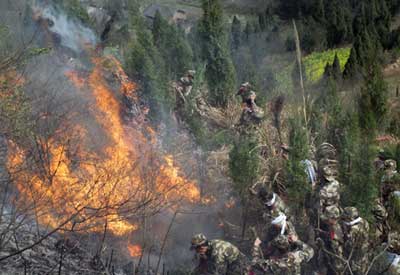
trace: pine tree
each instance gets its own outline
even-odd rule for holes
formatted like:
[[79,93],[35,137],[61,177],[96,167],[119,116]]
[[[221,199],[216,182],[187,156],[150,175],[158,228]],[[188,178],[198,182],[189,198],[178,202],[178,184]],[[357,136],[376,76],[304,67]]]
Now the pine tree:
[[163,32],[164,32],[163,28],[165,28],[166,22],[162,17],[159,11],[157,9],[153,22],[152,31],[154,44],[158,47],[160,46],[161,37]]
[[344,69],[343,76],[344,79],[348,80],[356,78],[359,72],[359,68],[356,51],[355,50],[352,46],[350,54],[349,59],[348,59]]
[[266,21],[265,14],[263,13],[259,13],[258,16],[258,20],[259,26],[261,30],[261,31],[265,31],[266,29],[267,24]]
[[239,48],[241,41],[241,33],[242,35],[241,23],[239,19],[235,16],[234,17],[232,22],[231,33],[231,37],[232,49],[236,49],[235,50]]
[[328,61],[325,66],[324,73],[323,75],[326,79],[331,77],[333,73],[332,68],[332,67],[329,63]]
[[340,80],[341,78],[342,73],[341,70],[340,61],[336,52],[332,66],[332,75],[335,80]]
[[209,98],[212,104],[218,106],[226,106],[233,90],[236,80],[235,69],[228,50],[227,34],[224,28],[224,18],[221,4],[220,4],[219,0],[203,0],[202,8],[204,13],[200,25],[199,33],[202,38],[202,47],[203,59],[207,62],[206,72],[206,76],[209,89]]
[[365,81],[364,85],[361,89],[361,92],[358,104],[359,104],[360,124],[361,129],[362,129],[371,136],[377,129],[383,125],[388,108],[388,88],[383,78],[382,72],[379,64],[375,61],[374,63],[370,64],[365,77]]
[[234,183],[234,187],[237,192],[242,195],[254,184],[257,179],[258,175],[257,173],[259,168],[260,163],[258,154],[260,153],[256,150],[258,143],[245,135],[241,136],[232,149],[229,154],[229,170],[230,176]]
[[151,33],[141,27],[141,29],[138,34],[137,40],[133,42],[127,57],[127,71],[132,77],[138,81],[144,98],[150,104],[150,117],[157,121],[161,119],[162,116],[172,108],[172,99],[167,91],[169,90],[165,87],[166,79],[165,65],[161,56],[158,50],[154,45],[152,40],[153,40]]
[[314,18],[316,21],[322,23],[320,24],[325,24],[326,22],[325,5],[324,0],[315,0],[318,2],[314,5],[316,5],[316,8],[314,14]]
[[248,21],[247,20],[246,26],[244,32],[244,38],[246,42],[249,42],[250,36],[253,32],[253,28],[251,23]]
[[302,161],[308,158],[309,152],[307,134],[306,130],[302,123],[300,118],[290,120],[289,145],[290,149],[289,160],[287,163],[287,187],[288,195],[290,199],[295,205],[299,206],[297,209],[299,214],[303,210],[306,204],[306,198],[308,193],[311,189],[311,186],[308,182],[306,178],[305,168]]

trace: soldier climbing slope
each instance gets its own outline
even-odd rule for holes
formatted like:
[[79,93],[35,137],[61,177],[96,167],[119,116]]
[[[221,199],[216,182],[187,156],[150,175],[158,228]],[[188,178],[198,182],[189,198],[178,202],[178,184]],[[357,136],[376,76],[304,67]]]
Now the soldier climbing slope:
[[196,251],[199,258],[199,264],[195,272],[196,275],[240,275],[244,274],[245,266],[246,265],[245,256],[241,253],[237,247],[230,243],[225,241],[216,239],[212,240],[208,240],[204,234],[197,234],[193,236],[191,243],[191,249]]
[[314,254],[314,250],[306,244],[298,239],[297,235],[288,236],[286,235],[280,235],[271,242],[271,246],[274,252],[272,256],[266,257],[265,259],[260,246],[262,240],[256,239],[254,245],[252,255],[253,257],[252,262],[252,266],[250,274],[277,275],[281,275],[285,274],[290,275],[297,275],[301,274],[301,264],[310,261]]
[[255,101],[256,99],[256,94],[251,88],[250,82],[246,82],[241,85],[239,90],[236,95],[241,96],[242,99],[243,109],[241,120],[242,124],[247,123],[251,121],[258,122],[260,122],[264,116],[264,113],[261,108],[258,107]]
[[192,70],[188,70],[185,76],[180,78],[178,82],[178,84],[177,91],[179,88],[179,91],[183,96],[187,97],[191,92],[193,86],[193,82],[196,72],[197,71]]

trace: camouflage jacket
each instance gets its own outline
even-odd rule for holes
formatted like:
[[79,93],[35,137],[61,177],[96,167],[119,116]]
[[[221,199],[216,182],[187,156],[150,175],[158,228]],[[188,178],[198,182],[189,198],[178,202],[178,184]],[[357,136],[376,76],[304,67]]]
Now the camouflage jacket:
[[[273,254],[273,248],[271,244],[276,237],[280,235],[280,229],[278,229],[273,226],[271,226],[268,231],[266,236],[263,242],[264,246],[264,255],[267,257]],[[290,236],[288,235],[298,236],[294,226],[293,225],[290,221],[286,221],[286,229],[284,233],[284,235]]]
[[230,271],[235,268],[236,269],[243,264],[244,256],[237,247],[228,242],[221,240],[216,240],[209,241],[209,245],[210,249],[207,253],[207,258],[206,262],[207,268],[207,274],[214,275],[220,275],[231,274]]
[[344,230],[345,250],[345,255],[347,256],[353,253],[353,259],[364,258],[368,254],[370,245],[369,240],[369,225],[367,221],[362,218],[360,222],[352,226],[346,225],[343,226]]
[[279,215],[279,213],[283,213],[284,214],[288,217],[290,217],[289,210],[285,202],[277,195],[276,194],[275,202],[272,207],[265,206],[265,210],[263,214],[263,217],[267,223],[268,224],[270,224],[273,218]]
[[325,183],[325,184],[322,188],[321,186],[319,193],[320,206],[323,210],[326,206],[332,206],[330,205],[338,204],[340,200],[340,188],[341,186],[339,182],[335,180],[335,181]]
[[400,191],[400,174],[396,171],[388,171],[382,178],[381,183],[383,202],[387,202],[391,193],[395,191]]
[[301,264],[310,261],[314,254],[314,250],[310,246],[299,240],[293,244],[293,250],[285,254],[278,257],[264,259],[262,253],[260,246],[254,246],[252,256],[253,256],[252,265],[253,269],[263,271],[263,274],[268,274],[281,275],[285,274],[290,275],[296,275],[301,274]]

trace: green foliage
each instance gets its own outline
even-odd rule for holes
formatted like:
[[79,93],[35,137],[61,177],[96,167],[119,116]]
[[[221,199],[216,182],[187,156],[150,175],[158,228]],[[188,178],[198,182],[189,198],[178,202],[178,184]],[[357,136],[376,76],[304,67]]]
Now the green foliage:
[[235,143],[229,155],[229,170],[230,176],[234,183],[234,188],[240,195],[244,195],[249,187],[257,180],[259,166],[260,164],[259,155],[258,157],[259,152],[257,149],[258,143],[250,138],[246,135],[244,135]]
[[335,80],[340,80],[341,78],[342,72],[339,58],[338,57],[337,53],[336,52],[335,57],[332,66],[332,75]]
[[144,99],[148,101],[150,106],[150,116],[154,119],[159,120],[167,110],[172,108],[173,101],[172,96],[168,94],[166,75],[164,70],[165,66],[163,61],[156,47],[154,46],[151,33],[145,30],[143,30],[138,33],[137,41],[132,44],[126,60],[126,67],[129,74],[135,78],[140,86]]
[[231,96],[236,82],[236,78],[235,69],[229,53],[227,39],[227,34],[224,28],[224,18],[221,5],[219,0],[204,0],[202,5],[204,14],[200,24],[199,34],[202,39],[202,55],[207,64],[206,71],[206,77],[209,88],[209,98],[212,104],[218,106],[226,106],[228,100]]
[[355,79],[359,72],[359,66],[357,58],[357,54],[354,47],[352,47],[351,50],[349,58],[345,66],[343,73],[343,78],[348,80],[351,79]]
[[388,110],[388,105],[387,101],[388,97],[388,89],[387,85],[384,80],[379,64],[373,63],[370,67],[365,77],[365,81],[364,85],[361,89],[361,92],[359,100],[360,124],[361,128],[366,131],[370,135],[379,127],[380,129],[384,125],[385,117]]
[[81,4],[79,0],[56,0],[57,3],[66,11],[69,16],[74,17],[80,20],[84,23],[89,23],[90,19],[88,14],[86,10]]
[[162,57],[165,65],[165,71],[170,79],[181,77],[188,69],[192,69],[193,63],[193,53],[183,31],[179,30],[174,24],[170,24],[163,18],[158,11],[153,22],[152,30],[154,45],[156,46]]
[[238,49],[240,45],[242,36],[241,22],[240,21],[236,16],[234,16],[231,28],[231,48],[234,50]]
[[336,55],[340,64],[340,69],[343,70],[346,63],[350,55],[350,48],[345,48],[341,48],[329,50],[322,52],[315,52],[303,58],[304,66],[305,66],[307,79],[311,82],[314,83],[320,80],[324,73],[325,67],[327,63],[333,65]]
[[304,127],[302,122],[300,118],[290,119],[289,146],[290,148],[289,159],[287,163],[287,189],[289,198],[291,202],[298,206],[299,213],[305,206],[307,194],[311,191],[311,185],[307,181],[304,165],[301,162],[309,157],[309,149],[308,144],[307,131]]
[[14,141],[19,139],[23,137],[27,137],[32,129],[32,121],[30,121],[30,105],[26,97],[22,91],[6,80],[0,81],[0,136],[6,136]]
[[315,102],[311,116],[311,123],[312,131],[316,137],[316,144],[320,144],[327,141],[339,148],[343,129],[343,120],[344,118],[342,104],[338,94],[336,82],[332,76],[329,76],[322,84],[322,90]]
[[351,160],[351,169],[348,175],[349,182],[346,186],[345,199],[345,204],[354,206],[358,208],[364,217],[370,217],[373,205],[373,201],[378,197],[379,193],[378,182],[373,164],[373,161],[376,155],[376,151],[372,144],[373,140],[368,136],[364,135],[358,139],[353,141],[353,146],[355,146],[353,158]]

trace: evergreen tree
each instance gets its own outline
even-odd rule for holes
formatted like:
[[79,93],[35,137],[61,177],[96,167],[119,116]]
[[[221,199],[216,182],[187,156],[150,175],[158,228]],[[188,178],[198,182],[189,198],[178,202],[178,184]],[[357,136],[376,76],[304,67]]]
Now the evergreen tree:
[[258,146],[257,142],[253,140],[246,135],[242,135],[239,139],[234,145],[232,149],[229,154],[229,170],[230,176],[234,183],[234,187],[237,192],[241,195],[247,193],[248,188],[252,186],[257,179],[258,175],[258,171],[260,163],[258,154],[259,154],[258,150],[255,150]]
[[332,67],[329,63],[328,61],[325,66],[324,71],[323,77],[327,79],[331,77],[333,73]]
[[316,21],[322,23],[320,24],[325,24],[326,22],[325,5],[324,0],[316,0],[315,6],[316,4],[316,6],[314,14],[314,18]]
[[166,22],[162,17],[159,11],[157,9],[153,22],[152,31],[154,44],[158,47],[160,46],[161,37],[164,31],[166,31],[162,29],[165,28]]
[[150,104],[150,117],[158,121],[168,109],[172,108],[172,98],[170,98],[167,92],[167,88],[164,83],[166,83],[165,65],[157,49],[153,43],[151,34],[147,30],[143,30],[138,33],[137,41],[133,43],[127,58],[127,71],[133,78],[137,80],[144,98]]
[[380,126],[382,127],[386,114],[388,110],[388,105],[387,101],[388,97],[388,89],[387,85],[384,80],[379,64],[375,62],[369,66],[366,74],[364,86],[361,88],[361,92],[359,100],[360,126],[366,133],[371,136],[376,129]]
[[203,39],[202,43],[203,53],[203,59],[207,62],[206,75],[210,93],[209,94],[212,105],[222,106],[226,106],[229,98],[233,90],[236,81],[235,70],[228,50],[227,35],[224,28],[224,18],[221,5],[219,0],[204,0],[202,6],[204,14],[200,24],[200,34]]
[[308,158],[309,150],[308,146],[307,131],[304,126],[300,118],[290,120],[289,144],[290,150],[289,159],[287,163],[287,187],[288,195],[290,199],[295,205],[300,206],[296,209],[298,210],[297,214],[300,214],[306,205],[306,201],[307,195],[311,189],[311,185],[307,181],[304,164],[303,166],[302,161]]
[[352,47],[349,58],[345,66],[343,74],[343,78],[347,80],[354,79],[357,75],[359,71],[358,61],[357,60],[357,55],[355,50],[354,47]]
[[154,44],[160,53],[164,61],[165,69],[169,79],[173,79],[179,77],[187,70],[192,68],[193,53],[183,31],[178,28],[174,24],[170,24],[163,18],[159,12],[157,12],[154,19],[152,28],[153,40]]
[[334,59],[332,66],[332,75],[335,80],[340,80],[341,78],[341,74],[342,74],[341,70],[340,61],[336,53]]
[[239,48],[241,41],[241,33],[242,35],[241,23],[239,19],[235,16],[234,17],[232,22],[231,33],[231,37],[232,49],[236,49],[235,50]]
[[246,42],[249,42],[250,36],[253,32],[253,28],[251,23],[248,21],[247,20],[246,26],[244,32],[244,38]]
[[267,26],[265,14],[263,13],[259,13],[258,16],[258,20],[259,26],[261,30],[261,31],[265,31]]

